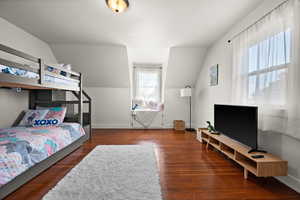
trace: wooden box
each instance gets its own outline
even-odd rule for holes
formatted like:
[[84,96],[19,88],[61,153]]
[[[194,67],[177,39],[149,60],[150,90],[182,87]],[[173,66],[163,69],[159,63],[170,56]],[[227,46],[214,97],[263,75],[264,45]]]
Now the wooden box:
[[185,122],[182,120],[174,120],[174,130],[179,131],[184,131],[185,129]]

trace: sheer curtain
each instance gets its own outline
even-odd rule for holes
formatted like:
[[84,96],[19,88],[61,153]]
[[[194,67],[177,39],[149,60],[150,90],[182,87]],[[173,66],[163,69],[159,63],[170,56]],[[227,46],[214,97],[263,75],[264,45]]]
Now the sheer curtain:
[[[155,65],[140,64],[134,67],[133,72],[133,83],[132,116],[132,126],[134,126],[134,121],[136,122],[144,128],[149,128],[159,113],[163,111],[162,94],[162,67],[160,64],[159,66]],[[160,119],[163,121],[163,117]],[[163,122],[161,123],[163,126]]]
[[233,40],[233,48],[232,103],[236,104],[253,105],[259,106],[259,129],[267,131],[274,131],[288,134],[295,137],[300,138],[300,64],[299,60],[300,38],[300,33],[299,29],[300,23],[299,10],[300,0],[290,0],[274,10],[253,26],[252,26]]
[[139,109],[152,109],[156,110],[162,100],[161,95],[162,97],[162,68],[160,67],[134,67],[134,80],[133,101],[133,105],[137,104]]

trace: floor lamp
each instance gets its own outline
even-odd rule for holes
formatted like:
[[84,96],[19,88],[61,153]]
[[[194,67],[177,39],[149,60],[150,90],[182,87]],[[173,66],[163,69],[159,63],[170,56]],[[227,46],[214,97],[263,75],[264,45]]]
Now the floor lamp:
[[186,86],[186,87],[180,90],[180,96],[183,97],[189,97],[189,102],[190,106],[189,104],[190,112],[189,119],[190,121],[189,128],[186,128],[186,131],[193,132],[196,130],[192,128],[192,90],[191,86]]

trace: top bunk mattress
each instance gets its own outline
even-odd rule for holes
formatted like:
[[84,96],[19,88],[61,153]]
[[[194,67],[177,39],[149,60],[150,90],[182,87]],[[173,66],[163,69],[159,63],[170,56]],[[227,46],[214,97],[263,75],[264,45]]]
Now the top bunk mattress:
[[59,126],[45,127],[16,127],[4,129],[0,129],[0,187],[7,183],[28,169],[32,166],[40,162],[67,146],[81,137],[86,134],[80,124],[74,123],[63,123]]
[[[13,75],[25,78],[33,79],[37,79],[39,78],[39,74],[25,70],[23,70],[11,67],[5,66],[0,64],[0,73],[4,73]],[[50,83],[61,84],[65,84],[65,85],[78,87],[78,83],[75,81],[74,81],[67,79],[63,79],[51,76],[46,74],[44,78],[45,81]]]

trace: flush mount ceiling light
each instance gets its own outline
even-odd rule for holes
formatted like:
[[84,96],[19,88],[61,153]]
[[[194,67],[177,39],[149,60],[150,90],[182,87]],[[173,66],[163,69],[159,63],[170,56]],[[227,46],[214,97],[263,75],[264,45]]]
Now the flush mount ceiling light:
[[119,13],[124,12],[129,6],[129,1],[127,0],[106,0],[106,3],[109,8],[114,12]]

